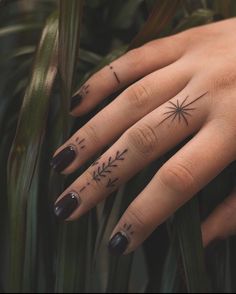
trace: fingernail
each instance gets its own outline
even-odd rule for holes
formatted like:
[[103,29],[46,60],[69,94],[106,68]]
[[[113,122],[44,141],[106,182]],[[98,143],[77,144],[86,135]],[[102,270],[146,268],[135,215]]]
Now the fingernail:
[[70,110],[73,111],[74,109],[75,108],[80,104],[83,98],[82,96],[78,94],[78,95],[73,96],[71,100]]
[[122,255],[126,250],[128,246],[129,242],[125,235],[119,232],[110,240],[108,248],[111,254],[114,255]]
[[70,193],[64,197],[58,202],[55,204],[54,208],[54,212],[57,217],[61,220],[65,220],[69,218],[72,213],[78,208],[81,202],[80,197],[75,193]]
[[75,149],[73,146],[69,146],[64,149],[51,160],[51,167],[56,171],[59,173],[60,173],[64,170],[73,162],[76,157],[76,154]]

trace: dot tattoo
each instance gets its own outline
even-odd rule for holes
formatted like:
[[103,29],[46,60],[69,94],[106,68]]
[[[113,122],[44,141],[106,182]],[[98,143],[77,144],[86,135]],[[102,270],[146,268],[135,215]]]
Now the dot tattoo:
[[118,84],[122,83],[121,82],[117,74],[114,69],[114,68],[110,63],[109,68],[111,71],[112,71],[115,78]]
[[[93,173],[93,177],[92,179],[97,182],[100,182],[103,178],[107,178],[108,175],[111,174],[113,169],[117,167],[118,167],[118,163],[121,161],[124,161],[126,153],[128,152],[128,149],[124,149],[126,150],[122,151],[123,152],[117,151],[115,156],[114,158],[111,156],[109,157],[108,162],[102,164],[98,166],[98,167]],[[118,178],[109,182],[108,180],[107,186],[111,187],[117,180],[118,182]]]
[[177,119],[180,124],[183,121],[186,125],[187,127],[189,124],[188,118],[192,116],[191,112],[195,110],[196,108],[189,107],[192,105],[196,102],[201,99],[206,95],[209,93],[207,92],[197,98],[191,102],[187,103],[189,96],[186,97],[180,105],[178,98],[176,102],[169,101],[169,106],[167,107],[168,111],[163,114],[166,116],[161,122],[160,122],[158,126],[162,124],[166,121],[170,119],[171,119],[171,122],[173,122]]

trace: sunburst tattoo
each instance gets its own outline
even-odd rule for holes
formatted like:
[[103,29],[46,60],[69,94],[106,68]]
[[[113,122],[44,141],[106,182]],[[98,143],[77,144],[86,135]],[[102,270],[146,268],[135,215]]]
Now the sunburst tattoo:
[[166,116],[159,124],[160,125],[169,119],[171,119],[172,122],[176,120],[177,120],[180,124],[183,120],[187,126],[189,125],[188,118],[189,117],[193,115],[190,112],[195,110],[197,108],[192,108],[191,105],[192,105],[197,101],[204,97],[204,96],[208,94],[208,92],[207,92],[202,95],[191,102],[189,103],[187,103],[189,96],[186,97],[180,105],[180,103],[178,99],[177,100],[175,103],[171,101],[169,101],[170,106],[167,106],[168,111],[163,114]]

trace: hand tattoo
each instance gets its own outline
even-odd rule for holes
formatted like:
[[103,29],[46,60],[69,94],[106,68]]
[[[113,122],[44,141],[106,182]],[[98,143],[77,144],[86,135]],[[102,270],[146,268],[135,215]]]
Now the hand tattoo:
[[115,185],[116,183],[119,179],[118,178],[112,179],[110,177],[107,183],[106,188],[115,188]]
[[124,228],[124,232],[129,235],[131,236],[134,235],[134,232],[132,228],[132,226],[130,223],[129,225],[125,223],[123,227]]
[[118,84],[122,83],[121,82],[117,74],[114,69],[114,68],[110,63],[109,68],[111,71],[112,71],[115,78]]
[[87,146],[84,145],[85,139],[81,139],[78,137],[79,138],[75,138],[77,139],[75,140],[80,149],[83,149]]
[[183,120],[188,127],[189,123],[187,117],[192,116],[190,112],[195,110],[196,108],[189,107],[209,93],[207,92],[205,93],[191,102],[190,103],[186,103],[189,97],[188,95],[180,105],[178,98],[176,103],[169,101],[169,105],[167,108],[170,110],[164,113],[164,114],[166,117],[161,121],[159,125],[160,125],[169,119],[171,119],[172,122],[178,119],[178,121],[180,124]]
[[[97,182],[99,182],[103,179],[101,178],[106,178],[108,174],[111,174],[113,168],[117,167],[119,161],[122,161],[126,158],[124,157],[128,150],[129,149],[125,149],[123,152],[117,151],[116,155],[114,158],[110,157],[107,163],[104,163],[100,166],[93,172],[93,180]],[[110,182],[109,187],[111,184]],[[117,178],[116,182],[118,180]]]

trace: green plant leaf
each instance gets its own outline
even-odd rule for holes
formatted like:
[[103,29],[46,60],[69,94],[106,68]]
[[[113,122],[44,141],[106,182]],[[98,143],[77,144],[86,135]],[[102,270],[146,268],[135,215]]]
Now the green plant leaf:
[[[74,76],[78,58],[79,39],[80,33],[80,27],[83,8],[83,0],[73,0],[69,1],[65,0],[60,0],[59,37],[59,69],[61,84],[62,102],[61,104],[62,110],[60,111],[59,124],[61,131],[56,133],[62,133],[61,139],[64,141],[69,132],[69,122],[68,117],[70,100],[72,95],[72,91]],[[88,215],[78,223],[65,226],[61,226],[59,233],[59,244],[58,252],[60,253],[57,260],[56,279],[56,289],[55,291],[60,293],[81,292],[86,286],[86,270],[84,270],[84,266],[86,263],[86,242],[90,232],[87,230],[88,226]],[[60,142],[60,138],[58,138],[57,142]]]
[[27,24],[18,24],[5,27],[1,28],[0,29],[0,38],[8,36],[12,34],[25,33],[29,31],[33,31],[37,29],[41,29],[43,27],[39,24],[35,23],[29,24],[25,23]]
[[199,212],[199,207],[197,198],[194,198],[177,212],[174,221],[174,226],[178,236],[180,249],[184,267],[186,279],[187,288],[189,293],[209,293],[209,284],[208,282],[205,264],[203,247],[202,245],[201,224]]
[[[25,251],[26,233],[26,228],[27,206],[30,198],[35,196],[31,189],[33,180],[37,173],[37,163],[40,157],[41,145],[44,137],[45,127],[47,119],[51,92],[57,70],[58,27],[58,16],[54,14],[49,19],[44,29],[40,43],[36,54],[32,77],[24,98],[14,142],[12,147],[8,165],[8,183],[9,211],[10,219],[9,223],[10,231],[10,251],[8,291],[13,292],[19,292],[23,291],[22,287],[23,275],[27,270],[23,271],[25,259]],[[29,280],[34,273],[29,270],[27,279]],[[33,262],[34,256],[29,259]]]
[[149,41],[150,41],[156,38],[169,23],[173,18],[179,5],[181,4],[181,0],[166,0],[164,1],[160,0],[156,0],[155,3],[148,20],[147,21],[141,30],[134,39],[131,43],[129,47],[131,49],[138,47]]

